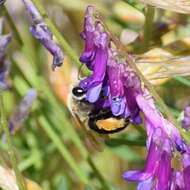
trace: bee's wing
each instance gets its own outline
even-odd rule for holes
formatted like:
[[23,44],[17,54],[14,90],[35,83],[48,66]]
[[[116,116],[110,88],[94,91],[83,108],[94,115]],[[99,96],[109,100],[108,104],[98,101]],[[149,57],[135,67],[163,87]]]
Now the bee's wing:
[[100,135],[95,135],[97,134],[90,132],[92,131],[87,130],[87,126],[85,126],[85,123],[80,120],[79,116],[75,113],[73,113],[74,117],[74,119],[77,125],[81,127],[81,128],[85,134],[84,138],[84,142],[88,149],[89,148],[91,150],[96,149],[94,150],[101,151],[103,150],[103,145],[102,147],[104,139],[105,138],[98,136]]
[[138,67],[142,72],[147,79],[151,81],[153,80],[153,81],[157,79],[162,79],[169,78],[177,76],[186,76],[190,75],[190,56],[173,56],[175,57],[167,56],[160,56],[162,57],[154,56],[141,56],[137,57],[135,62]]
[[146,4],[148,4],[154,6],[158,8],[160,8],[176,12],[187,14],[189,14],[190,10],[190,1],[188,0],[139,0],[142,2]]

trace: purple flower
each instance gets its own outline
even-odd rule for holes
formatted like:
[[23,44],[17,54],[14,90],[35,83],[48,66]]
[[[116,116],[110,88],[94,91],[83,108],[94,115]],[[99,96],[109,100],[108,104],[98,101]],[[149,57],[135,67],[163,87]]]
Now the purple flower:
[[173,171],[172,180],[171,186],[170,190],[185,190],[184,180],[183,176],[183,172],[179,171]]
[[[106,31],[105,27],[93,7],[89,6],[86,12],[84,26],[84,30],[81,35],[85,42],[85,47],[80,59],[93,73],[80,82],[80,87],[86,91],[86,100],[93,104],[94,109],[100,110],[104,108],[109,109],[113,115],[125,118],[129,118],[133,124],[138,124],[142,123],[141,115],[144,119],[144,123],[147,135],[147,147],[148,153],[145,166],[143,170],[126,171],[123,176],[125,180],[138,182],[137,190],[190,190],[190,148],[181,136],[179,131],[173,124],[163,117],[161,113],[156,107],[154,100],[150,94],[150,93],[135,71],[126,60],[127,60],[126,55],[115,43],[115,41],[109,31]],[[175,156],[176,150],[183,161],[179,171],[172,167],[172,161]],[[188,127],[190,120],[190,108],[186,108],[184,115],[184,124]]]
[[156,129],[152,137],[152,139],[149,147],[148,156],[147,156],[145,168],[143,170],[135,171],[128,171],[123,175],[124,179],[128,180],[129,181],[134,181],[139,182],[137,189],[140,190],[145,190],[150,189],[161,190],[159,189],[166,190],[170,190],[171,179],[172,175],[171,160],[172,156],[171,147],[172,147],[168,138],[164,138],[162,130],[159,128],[160,129]]
[[9,44],[11,40],[11,34],[3,35],[1,34],[2,32],[3,25],[3,21],[1,18],[0,22],[0,89],[4,89],[4,90],[8,88],[9,87],[9,83],[8,83],[7,79],[9,72],[9,63],[5,58],[6,51],[7,47]]
[[57,43],[53,40],[53,36],[47,25],[44,23],[43,19],[38,11],[34,5],[31,0],[23,0],[23,2],[33,22],[33,25],[29,27],[32,34],[36,39],[40,41],[40,42],[53,56],[53,62],[52,67],[53,71],[56,67],[60,67],[63,63],[64,57],[64,55],[61,49]]
[[183,156],[183,175],[185,188],[186,190],[190,189],[190,154],[185,153]]
[[33,104],[33,103],[37,97],[37,91],[34,89],[30,89],[20,103],[11,116],[9,122],[9,127],[10,131],[12,134],[21,127],[22,124],[24,120],[25,120],[29,113]]
[[88,6],[85,14],[84,29],[84,30],[81,34],[82,39],[85,40],[85,46],[84,51],[81,55],[80,57],[80,61],[86,64],[89,69],[92,70],[92,68],[93,68],[91,63],[94,57],[95,53],[94,37],[95,27],[95,19],[93,15],[95,11],[93,6]]
[[[80,87],[87,91],[87,100],[92,103],[96,102],[98,99],[100,92],[102,88],[103,81],[105,77],[106,72],[106,68],[108,53],[108,42],[109,42],[107,33],[105,32],[101,24],[99,23],[97,23],[95,29],[93,38],[94,50],[93,49],[94,53],[93,58],[91,56],[90,58],[85,54],[89,54],[89,52],[85,52],[81,55],[84,57],[86,56],[86,58],[84,59],[88,60],[87,65],[87,67],[91,69],[93,71],[92,75],[84,79],[80,82]],[[92,59],[91,61],[90,63],[90,59]]]
[[[123,176],[126,180],[131,181],[138,182],[137,190],[190,190],[190,148],[181,136],[179,131],[173,124],[163,117],[161,113],[156,107],[154,100],[150,94],[150,93],[135,71],[127,61],[126,54],[117,46],[113,37],[103,24],[93,7],[89,6],[87,9],[85,17],[84,30],[81,34],[82,37],[85,41],[85,47],[80,59],[93,73],[80,82],[80,87],[86,91],[86,100],[93,104],[94,108],[98,110],[105,108],[110,110],[114,116],[119,116],[125,118],[129,118],[133,124],[138,124],[142,123],[141,115],[144,119],[144,123],[147,135],[147,147],[148,153],[145,166],[143,170],[126,171]],[[172,169],[172,161],[177,150],[183,161],[181,164],[181,170]],[[184,119],[186,124],[190,121],[189,119],[190,109],[186,108],[184,115]]]
[[189,129],[190,127],[190,106],[186,106],[184,110],[184,117],[182,121],[182,127],[185,129]]
[[[83,52],[80,57],[80,61],[81,61],[92,71],[92,75],[87,77],[80,82],[80,87],[84,89],[87,93],[86,99],[91,103],[94,103],[100,105],[100,102],[102,102],[102,109],[105,105],[111,108],[113,115],[118,116],[122,116],[126,118],[130,118],[131,122],[135,124],[140,124],[142,120],[139,114],[139,110],[140,111],[135,98],[136,94],[141,92],[141,83],[139,79],[129,67],[124,58],[119,58],[122,56],[116,52],[118,51],[111,40],[110,42],[109,33],[105,31],[103,23],[96,17],[96,13],[93,7],[89,6],[86,11],[84,25],[84,31],[80,34],[85,41],[85,47]],[[100,98],[101,90],[106,87],[103,84],[105,80],[108,80],[108,85],[110,92],[107,96],[105,102]]]

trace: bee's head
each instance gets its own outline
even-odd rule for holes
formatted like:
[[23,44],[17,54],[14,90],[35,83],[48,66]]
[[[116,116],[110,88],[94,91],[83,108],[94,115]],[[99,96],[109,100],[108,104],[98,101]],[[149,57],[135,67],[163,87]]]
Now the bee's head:
[[81,88],[82,87],[76,86],[74,88],[73,86],[72,93],[73,97],[77,100],[84,100],[86,96],[86,91]]

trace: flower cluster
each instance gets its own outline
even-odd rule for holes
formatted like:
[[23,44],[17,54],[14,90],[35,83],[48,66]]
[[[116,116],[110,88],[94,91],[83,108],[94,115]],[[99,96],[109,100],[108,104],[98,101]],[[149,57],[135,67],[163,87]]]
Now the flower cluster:
[[93,7],[89,6],[86,12],[84,26],[84,31],[80,34],[85,41],[85,47],[80,59],[81,62],[86,64],[87,67],[92,71],[92,75],[89,76],[80,82],[80,87],[88,93],[86,98],[89,102],[94,103],[100,105],[99,101],[105,107],[110,107],[114,116],[122,116],[126,118],[130,118],[131,122],[135,124],[138,124],[142,122],[142,120],[139,114],[139,108],[136,102],[136,95],[142,92],[141,87],[141,83],[138,76],[131,69],[128,64],[124,56],[118,53],[117,48],[110,37],[109,33],[105,29],[105,27],[102,22],[98,17],[96,12]]
[[9,44],[11,40],[11,34],[2,35],[4,34],[2,34],[3,26],[3,19],[1,19],[0,22],[0,88],[1,90],[5,90],[5,89],[9,88],[9,84],[7,80],[7,79],[9,72],[9,63],[6,59],[5,56],[7,47]]
[[[128,62],[130,58],[120,49],[112,36],[103,23],[93,6],[89,6],[86,11],[84,25],[84,30],[81,34],[82,39],[85,41],[85,47],[83,52],[80,57],[80,61],[86,65],[92,72],[92,74],[80,81],[80,87],[86,91],[86,100],[95,105],[96,110],[97,109],[107,108],[111,110],[113,115],[131,119],[131,123],[136,124],[142,123],[143,119],[147,134],[147,145],[148,153],[144,170],[126,171],[123,176],[126,180],[138,182],[138,190],[186,190],[190,189],[190,180],[187,179],[190,177],[190,147],[185,143],[178,130],[172,123],[165,119],[161,113],[157,109],[154,101],[146,87]],[[181,160],[179,168],[175,168],[172,164],[175,159]]]
[[60,67],[63,63],[64,55],[61,49],[57,43],[53,40],[53,35],[46,24],[44,22],[42,17],[34,5],[31,0],[23,0],[23,2],[28,12],[31,17],[33,23],[30,27],[30,30],[32,34],[36,39],[40,41],[40,42],[53,56],[53,62],[52,67],[53,71],[56,67]]

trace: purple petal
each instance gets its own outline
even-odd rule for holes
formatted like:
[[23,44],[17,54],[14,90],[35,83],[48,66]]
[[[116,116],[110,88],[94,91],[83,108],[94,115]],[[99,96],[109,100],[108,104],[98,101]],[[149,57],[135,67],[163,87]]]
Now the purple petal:
[[154,176],[157,169],[159,165],[159,163],[161,156],[160,142],[161,135],[160,130],[156,130],[158,131],[155,131],[154,135],[150,144],[150,145],[146,161],[146,164],[144,170],[138,171],[129,171],[125,173],[123,175],[126,180],[133,181],[141,181],[146,180],[149,178]]
[[9,72],[9,68],[10,64],[9,63],[5,58],[6,51],[7,47],[9,44],[11,40],[11,34],[5,35],[1,35],[3,28],[3,20],[0,20],[0,89],[5,90],[9,88],[9,84],[7,80],[7,79]]
[[128,88],[124,88],[125,98],[126,98],[126,102],[128,109],[130,112],[130,121],[134,124],[138,124],[142,123],[142,120],[140,114],[139,116],[139,111],[140,111],[138,106],[136,100],[133,90],[134,89]]
[[185,186],[185,190],[189,190],[190,188],[190,166],[189,166],[185,168],[183,172]]
[[147,158],[146,161],[145,169],[144,170],[149,173],[152,173],[154,175],[155,172],[159,164],[159,163],[161,156],[161,148],[160,150],[161,142],[161,135],[159,130],[156,130],[153,135],[152,138],[148,152]]
[[43,19],[40,14],[36,7],[34,5],[32,1],[30,0],[23,0],[23,2],[27,10],[31,17],[33,22],[35,23],[33,24],[38,24],[43,22]]
[[185,129],[189,129],[190,127],[190,106],[186,106],[184,110],[184,117],[182,121],[182,127]]
[[[93,67],[91,64],[91,63],[94,57],[95,53],[94,36],[95,27],[94,18],[90,15],[87,14],[85,18],[84,25],[84,30],[81,34],[82,37],[85,41],[85,47],[83,52],[80,57],[80,61],[87,64],[87,66],[91,71]],[[87,13],[89,13],[90,8],[87,8]]]
[[186,167],[190,166],[190,155],[186,153],[183,154],[183,160],[182,158],[183,164],[183,166]]
[[94,34],[94,42],[95,46],[100,48],[105,49],[108,47],[108,35],[105,31],[104,33],[104,28],[101,23],[97,23]]
[[[183,143],[183,139],[182,139],[180,134],[178,130],[174,125],[164,118],[162,114],[157,110],[153,100],[151,99],[153,98],[148,98],[146,99],[143,95],[139,94],[136,96],[136,100],[138,105],[140,109],[143,113],[145,117],[147,122],[150,123],[151,126],[155,128],[162,128],[162,129],[167,136],[170,136],[173,141],[174,142],[176,143],[178,147],[183,148],[181,149],[185,148]],[[182,150],[182,152],[184,151],[186,150]]]
[[54,70],[56,66],[60,67],[63,63],[64,56],[62,51],[60,47],[57,45],[53,39],[52,34],[48,28],[46,24],[40,23],[41,24],[34,25],[30,27],[30,30],[33,36],[42,43],[47,50],[53,55],[53,60],[52,69]]
[[7,79],[9,74],[10,63],[6,60],[1,61],[3,62],[0,61],[0,89],[5,90],[6,90],[10,87],[9,83]]
[[109,80],[110,92],[112,97],[120,97],[118,96],[122,97],[124,94],[123,84],[120,77],[120,73],[119,68],[112,66],[108,66],[107,69]]
[[173,189],[171,190],[175,189],[173,190],[185,190],[185,186],[184,182],[183,173],[181,171],[177,171],[175,172],[174,173],[174,183],[172,185]]
[[0,35],[0,60],[3,59],[4,56],[8,45],[10,43],[12,36],[11,34],[6,34],[8,35]]
[[129,109],[127,105],[126,104],[125,109],[124,114],[123,114],[125,118],[128,118],[130,115],[131,114]]
[[150,122],[152,126],[156,127],[160,127],[161,126],[162,128],[162,119],[160,115],[157,111],[156,108],[155,108],[151,105],[149,101],[144,98],[143,95],[140,94],[136,96],[136,100],[139,107],[144,114],[146,118],[147,122]]
[[118,116],[123,114],[125,110],[125,102],[126,104],[125,98],[116,97],[112,97],[111,102],[111,108],[113,115]]
[[133,124],[140,125],[142,123],[142,119],[140,115],[139,114],[138,112],[136,116],[132,116],[131,119],[130,119]]
[[159,189],[166,190],[170,190],[171,181],[172,177],[171,158],[171,145],[169,141],[170,140],[165,140],[164,148],[166,149],[162,154],[160,162],[159,161],[159,166],[157,172],[156,171],[157,179],[156,190],[161,190]]
[[139,183],[137,187],[137,190],[152,190],[152,186],[153,180],[154,179],[150,178],[146,180],[144,180],[144,181]]
[[99,110],[103,108],[110,108],[110,101],[108,97],[109,95],[109,90],[110,92],[109,87],[110,86],[108,86],[106,81],[104,81],[102,86],[100,95],[98,99],[95,103],[94,105],[96,109],[97,108]]
[[105,75],[106,68],[107,56],[107,49],[97,48],[95,57],[94,62],[93,74],[80,82],[80,87],[86,90],[87,90],[103,82]]
[[152,177],[152,173],[148,173],[141,170],[136,170],[132,171],[128,171],[123,174],[123,178],[126,180],[131,181],[138,182],[146,180]]
[[93,87],[87,91],[86,99],[91,103],[92,103],[96,102],[98,98],[102,87],[102,83],[101,83],[95,87]]

